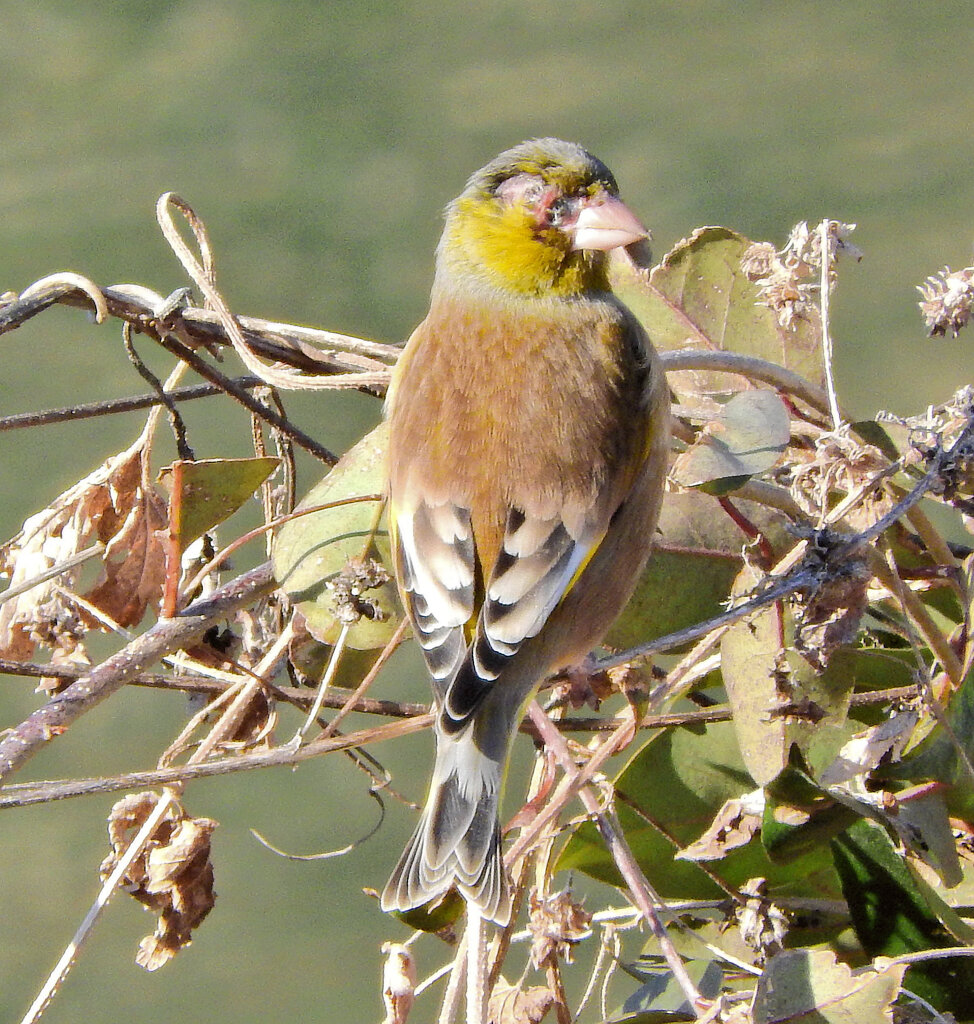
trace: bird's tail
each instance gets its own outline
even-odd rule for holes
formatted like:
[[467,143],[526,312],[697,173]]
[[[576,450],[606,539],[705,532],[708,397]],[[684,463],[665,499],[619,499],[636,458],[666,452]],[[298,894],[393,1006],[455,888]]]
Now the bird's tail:
[[492,730],[494,742],[483,742],[473,721],[452,736],[436,726],[437,755],[429,795],[421,818],[383,892],[381,901],[382,909],[404,911],[435,900],[455,886],[466,900],[478,907],[485,918],[502,925],[508,923],[511,912],[511,892],[502,861],[498,808],[510,734],[500,744],[498,732]]

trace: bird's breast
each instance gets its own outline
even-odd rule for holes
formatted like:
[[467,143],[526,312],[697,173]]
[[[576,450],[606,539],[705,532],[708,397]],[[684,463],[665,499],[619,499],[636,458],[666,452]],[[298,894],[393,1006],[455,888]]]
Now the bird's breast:
[[627,471],[646,434],[640,422],[645,371],[627,334],[630,322],[612,302],[594,301],[493,303],[443,295],[434,299],[429,316],[411,338],[397,371],[391,421],[390,479],[394,505],[411,500],[420,492],[427,502],[449,501],[470,509],[481,555],[498,549],[509,509],[514,508],[549,519],[567,506],[590,508],[610,498],[621,473]]

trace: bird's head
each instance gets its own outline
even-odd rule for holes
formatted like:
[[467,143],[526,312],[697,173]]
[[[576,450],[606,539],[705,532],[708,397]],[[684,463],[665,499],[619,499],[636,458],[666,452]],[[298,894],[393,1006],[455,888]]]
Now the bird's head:
[[472,176],[462,194],[447,208],[446,225],[438,252],[439,268],[452,278],[469,280],[517,295],[568,297],[606,289],[605,262],[607,251],[647,238],[647,231],[619,199],[615,179],[605,164],[576,144],[549,138],[527,141],[503,153]]

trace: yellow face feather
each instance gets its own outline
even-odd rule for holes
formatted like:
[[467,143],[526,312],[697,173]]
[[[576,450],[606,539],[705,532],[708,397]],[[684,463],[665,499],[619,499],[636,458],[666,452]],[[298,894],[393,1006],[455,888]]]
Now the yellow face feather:
[[567,297],[589,291],[608,290],[604,254],[571,250],[565,235],[556,229],[539,230],[534,215],[522,205],[505,206],[493,197],[465,196],[456,202],[444,242],[444,254],[453,272],[475,273],[496,287],[519,295]]
[[608,290],[605,252],[575,250],[571,234],[558,223],[562,217],[569,222],[575,217],[582,202],[618,194],[615,180],[602,163],[580,148],[549,140],[539,140],[516,148],[473,175],[460,197],[448,208],[446,226],[439,250],[441,268],[453,276],[471,279],[513,296],[564,298]]

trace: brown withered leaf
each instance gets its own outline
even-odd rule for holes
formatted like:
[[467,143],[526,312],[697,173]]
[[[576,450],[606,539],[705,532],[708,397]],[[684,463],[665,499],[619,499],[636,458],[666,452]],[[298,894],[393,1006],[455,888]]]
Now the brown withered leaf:
[[[210,836],[218,823],[210,819],[189,817],[178,803],[174,803],[121,881],[133,897],[158,915],[156,931],[141,940],[135,962],[151,972],[163,966],[182,948],[190,943],[193,930],[201,923],[214,904],[213,869],[210,857]],[[159,799],[157,793],[145,792],[124,797],[115,804],[109,817],[108,830],[112,850],[99,869],[102,879],[107,879],[124,855],[134,835],[154,809]]]
[[[58,496],[48,507],[28,518],[17,535],[0,548],[0,568],[10,576],[10,586],[17,586],[99,542],[105,546],[102,573],[83,597],[122,626],[136,626],[150,605],[158,605],[164,574],[164,555],[160,531],[166,523],[166,504],[147,482],[145,438],[140,437],[130,448],[114,456]],[[0,656],[21,659],[31,658],[38,644],[46,644],[63,655],[73,653],[95,622],[60,593],[60,586],[74,589],[84,569],[77,567],[33,588],[0,606]]]
[[725,802],[706,831],[696,840],[675,854],[676,859],[692,861],[708,861],[721,859],[734,849],[746,845],[761,828],[763,809],[763,791],[759,790],[740,798],[731,799]]
[[532,935],[531,959],[535,967],[539,967],[555,956],[572,963],[572,947],[588,933],[592,916],[572,899],[571,891],[566,889],[546,897],[539,896],[536,890],[532,890],[529,899],[529,915],[528,928]]
[[489,1024],[539,1024],[545,1017],[555,1001],[555,995],[545,986],[536,986],[522,990],[509,984],[504,978],[500,978],[494,988],[489,1001],[487,1019]]

